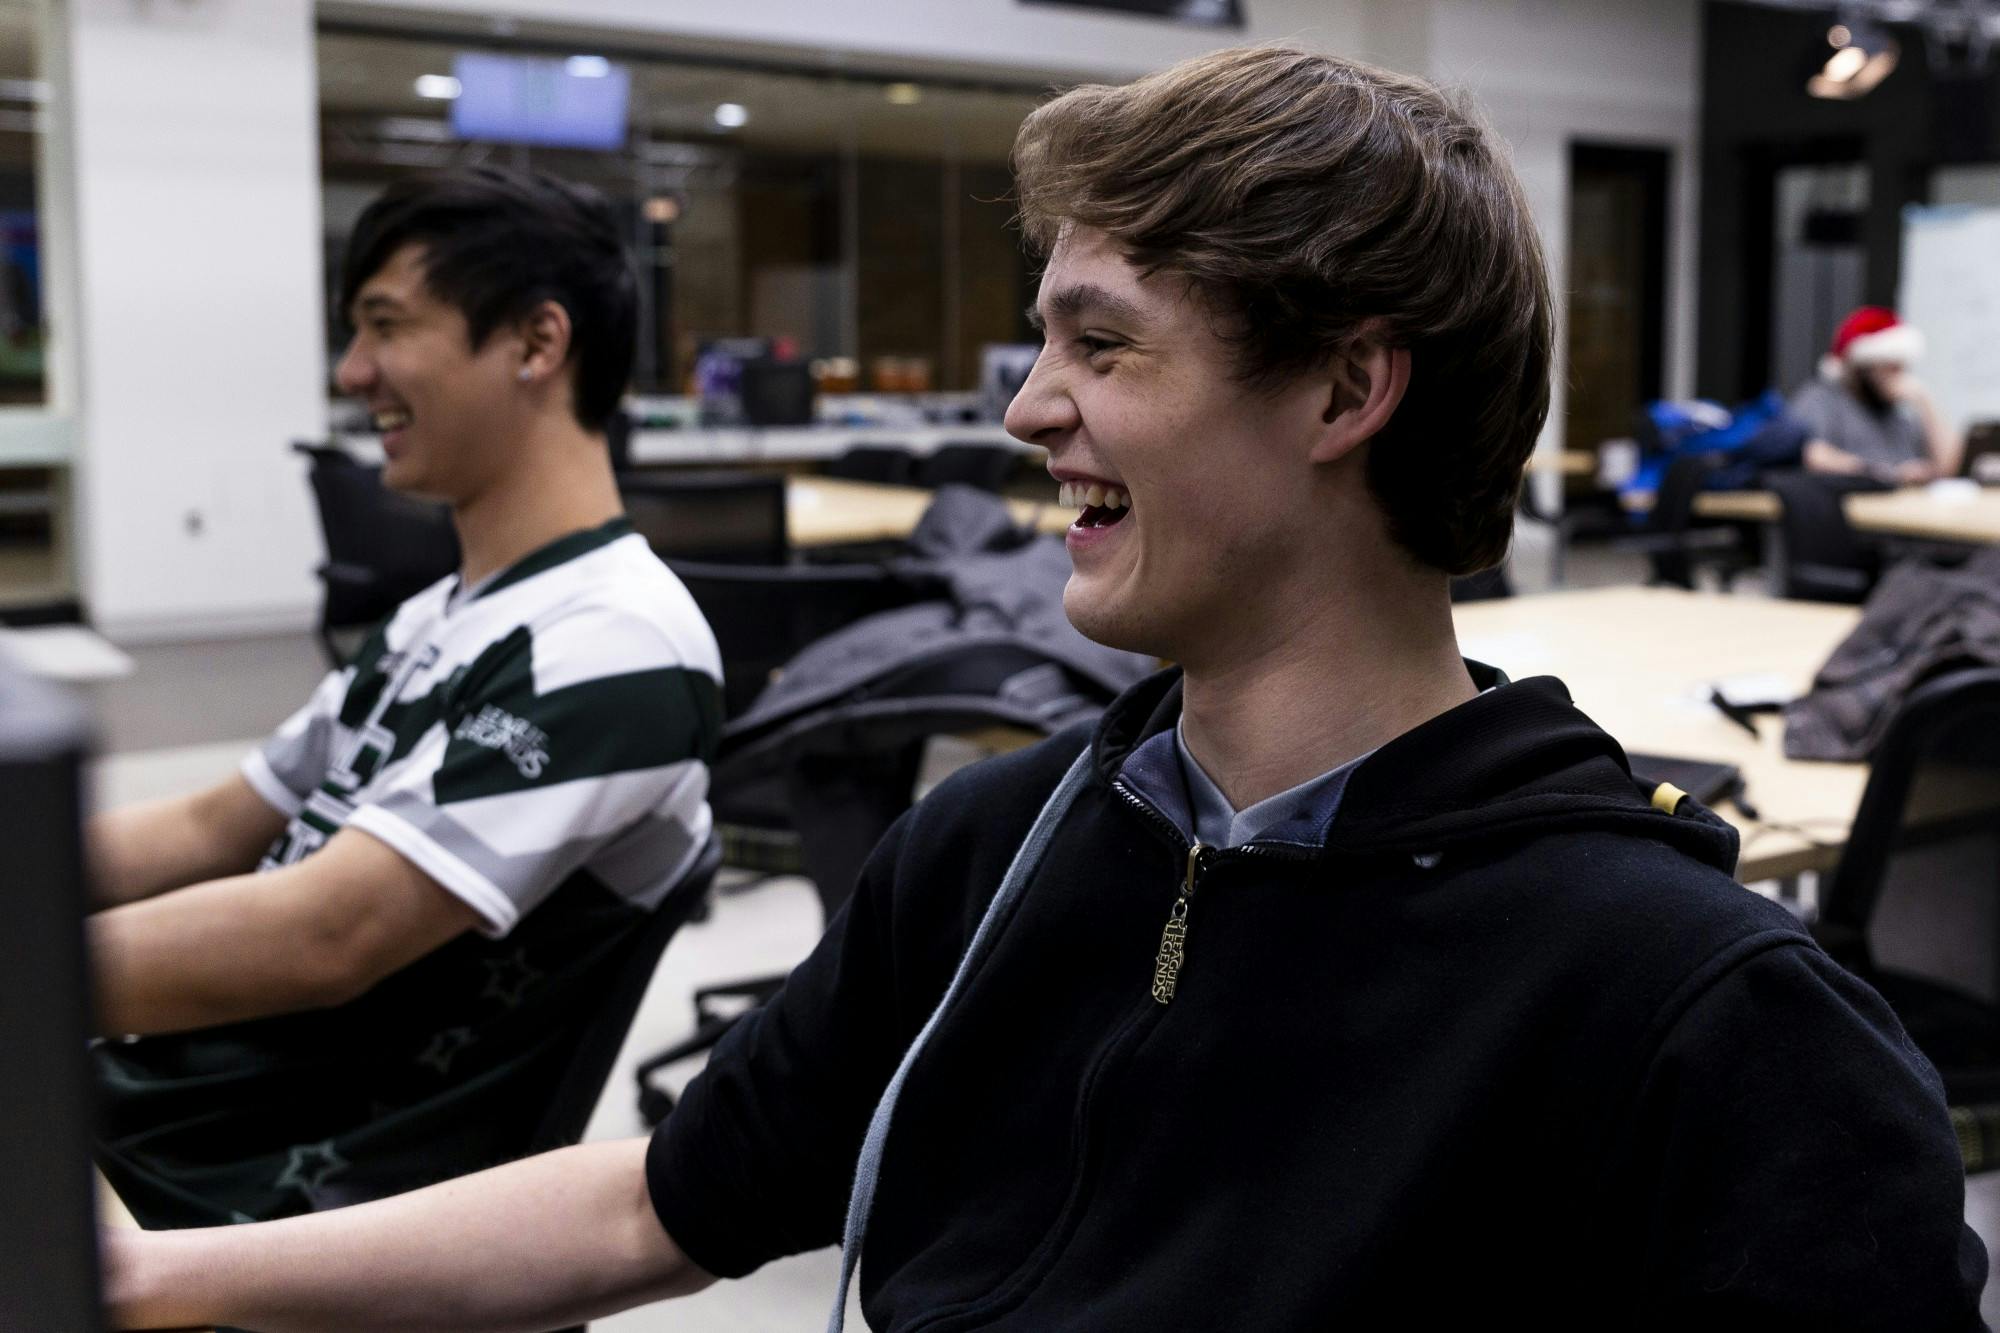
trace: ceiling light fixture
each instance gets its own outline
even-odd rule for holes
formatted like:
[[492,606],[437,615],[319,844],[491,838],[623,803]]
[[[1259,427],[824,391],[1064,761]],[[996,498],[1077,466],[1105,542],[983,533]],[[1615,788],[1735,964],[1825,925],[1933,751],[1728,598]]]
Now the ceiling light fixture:
[[914,105],[920,102],[922,97],[922,89],[918,84],[907,82],[889,83],[884,90],[885,99],[892,104],[902,106]]
[[436,100],[452,100],[461,96],[462,88],[460,80],[454,76],[438,74],[426,74],[418,77],[414,83],[414,91],[418,97]]
[[594,55],[572,55],[565,62],[565,72],[572,77],[581,78],[600,78],[607,77],[611,70],[610,62],[605,57]]
[[747,124],[749,117],[748,109],[738,103],[726,102],[717,106],[713,113],[713,120],[717,126],[728,129],[739,128]]
[[648,222],[657,225],[669,225],[678,220],[681,213],[681,206],[678,199],[669,195],[649,197],[642,206],[643,215]]
[[1815,97],[1834,100],[1851,100],[1864,96],[1882,82],[1895,68],[1900,56],[1900,47],[1894,38],[1881,26],[1859,19],[1833,26],[1827,34],[1828,44],[1834,48],[1818,72],[1807,81],[1806,92]]

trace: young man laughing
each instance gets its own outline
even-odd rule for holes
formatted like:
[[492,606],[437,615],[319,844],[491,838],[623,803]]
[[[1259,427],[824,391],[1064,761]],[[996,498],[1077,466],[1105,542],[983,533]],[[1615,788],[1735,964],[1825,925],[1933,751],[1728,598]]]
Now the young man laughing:
[[1734,833],[1698,806],[1655,801],[1554,679],[1513,682],[1456,654],[1446,583],[1503,557],[1522,467],[1547,410],[1551,310],[1532,222],[1501,153],[1465,113],[1422,82],[1316,54],[1224,51],[1120,88],[1080,87],[1028,118],[1014,157],[1026,234],[1047,259],[1036,309],[1048,342],[1007,418],[1081,507],[1065,607],[1088,635],[1179,664],[1121,696],[1095,727],[962,771],[892,828],[817,949],[766,1007],[735,1029],[650,1143],[598,1144],[343,1213],[224,1233],[111,1238],[113,1308],[128,1325],[227,1320],[269,1329],[537,1328],[680,1292],[837,1240],[875,1329],[1296,1329],[1463,1325],[1511,1312],[1548,1327],[1974,1327],[1985,1252],[1962,1224],[1959,1164],[1935,1077],[1876,996],[1832,964],[1782,911],[1733,883]]
[[356,223],[343,298],[356,332],[335,372],[343,389],[366,403],[382,433],[388,487],[448,502],[464,555],[461,570],[405,602],[230,779],[194,795],[106,813],[90,829],[102,909],[89,922],[104,1032],[127,1037],[94,1051],[105,1123],[97,1151],[104,1173],[147,1226],[188,1226],[286,1216],[390,1194],[516,1157],[536,1135],[577,1035],[596,1016],[602,980],[697,861],[710,830],[705,767],[719,727],[719,652],[691,597],[623,518],[602,432],[623,391],[632,359],[637,287],[607,202],[545,176],[478,170],[412,178],[388,190]]

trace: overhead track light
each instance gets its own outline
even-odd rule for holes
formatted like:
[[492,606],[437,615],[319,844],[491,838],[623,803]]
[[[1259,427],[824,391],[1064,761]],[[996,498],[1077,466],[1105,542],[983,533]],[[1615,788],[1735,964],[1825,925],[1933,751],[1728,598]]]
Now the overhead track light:
[[1833,25],[1826,36],[1830,51],[1819,71],[1807,80],[1806,91],[1814,97],[1836,100],[1851,100],[1864,96],[1882,82],[1895,68],[1900,56],[1900,47],[1888,31],[1859,17]]

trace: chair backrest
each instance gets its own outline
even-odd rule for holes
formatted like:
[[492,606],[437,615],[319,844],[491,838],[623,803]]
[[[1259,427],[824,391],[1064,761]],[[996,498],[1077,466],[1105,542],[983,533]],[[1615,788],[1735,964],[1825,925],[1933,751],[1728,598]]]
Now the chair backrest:
[[915,457],[908,449],[898,446],[867,444],[855,444],[823,466],[824,475],[844,479],[893,484],[912,484],[915,474]]
[[1842,500],[1847,494],[1884,489],[1880,483],[1864,478],[1834,477],[1800,471],[1767,473],[1763,484],[1780,498],[1780,526],[1784,557],[1780,596],[1849,603],[1863,601],[1880,573],[1879,549],[1856,533],[1846,518]]
[[663,559],[682,559],[713,563],[784,564],[790,557],[785,480],[781,475],[729,471],[723,472],[628,473],[619,479],[622,498],[634,527]]
[[1450,600],[1454,603],[1475,602],[1513,597],[1514,590],[1504,564],[1477,573],[1452,579],[1450,586]]
[[[1832,955],[1850,965],[1870,959],[1869,934],[1881,904],[1893,855],[1920,832],[1937,841],[1955,830],[2000,834],[2000,667],[1979,666],[1950,669],[1914,689],[1900,706],[1871,760],[1869,779],[1839,863],[1822,886],[1816,933]],[[1984,947],[1991,951],[1995,937],[1987,931]]]
[[299,441],[293,448],[310,460],[309,482],[314,495],[328,559],[318,572],[324,586],[322,630],[370,626],[392,613],[403,601],[459,567],[460,546],[446,506],[397,494],[383,486],[380,468],[362,462],[337,446]]
[[725,715],[732,718],[744,713],[769,681],[772,671],[789,661],[809,643],[869,615],[935,595],[925,585],[873,564],[784,565],[725,565],[670,559],[669,565],[689,590],[716,636],[723,660]]
[[652,912],[650,918],[635,930],[615,968],[606,977],[600,1008],[583,1027],[569,1062],[557,1080],[555,1096],[545,1112],[527,1152],[534,1153],[577,1143],[582,1137],[641,1002],[670,940],[706,898],[721,859],[721,843],[711,836],[695,866]]
[[1674,534],[1685,532],[1692,523],[1694,500],[1701,489],[1704,478],[1720,464],[1717,455],[1696,453],[1678,456],[1669,464],[1655,493],[1655,501],[1646,525],[1647,532]]
[[1021,452],[1004,445],[973,443],[946,443],[917,463],[916,478],[918,484],[932,488],[950,483],[965,484],[996,493],[1002,492],[1021,464]]
[[1961,463],[1962,474],[1987,484],[2000,484],[2000,421],[1986,420],[1973,423],[1967,429]]

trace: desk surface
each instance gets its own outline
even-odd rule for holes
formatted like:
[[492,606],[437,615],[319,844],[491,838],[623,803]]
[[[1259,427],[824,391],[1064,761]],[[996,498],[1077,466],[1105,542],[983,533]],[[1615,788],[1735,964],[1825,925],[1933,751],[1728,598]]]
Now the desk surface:
[[[1792,762],[1782,756],[1782,719],[1760,715],[1756,740],[1706,702],[1709,685],[1725,679],[1769,676],[1774,695],[1787,698],[1806,692],[1814,672],[1858,621],[1858,608],[1653,588],[1612,588],[1553,593],[1461,605],[1454,609],[1463,653],[1505,669],[1514,678],[1551,673],[1564,679],[1579,707],[1629,750],[1735,764],[1743,771],[1749,798],[1767,826],[1756,825],[1727,803],[1718,811],[1744,835],[1738,877],[1746,882],[1787,876],[1833,865],[1859,804],[1866,777],[1866,765]],[[1804,832],[1781,831],[1769,825],[1796,826]]]
[[[2000,487],[1940,492],[1921,486],[1887,492],[1850,495],[1843,501],[1848,520],[1857,530],[1879,534],[1969,544],[2000,544]],[[1699,493],[1694,502],[1694,512],[1704,518],[1773,523],[1781,518],[1781,505],[1776,494],[1765,491],[1712,491]],[[1625,497],[1625,507],[1635,513],[1651,508],[1652,496],[1635,494]]]
[[[791,479],[787,489],[787,520],[792,544],[802,547],[895,540],[909,535],[934,497],[929,489],[816,477]],[[1075,517],[1075,511],[1055,506],[1054,482],[1049,483],[1049,502],[1043,505],[1017,499],[1007,502],[1016,521],[1047,533],[1065,532]]]
[[1847,496],[1844,503],[1849,521],[1856,529],[1899,536],[1972,544],[2000,544],[2000,488],[1958,489],[1940,492],[1922,486],[1890,492]]

